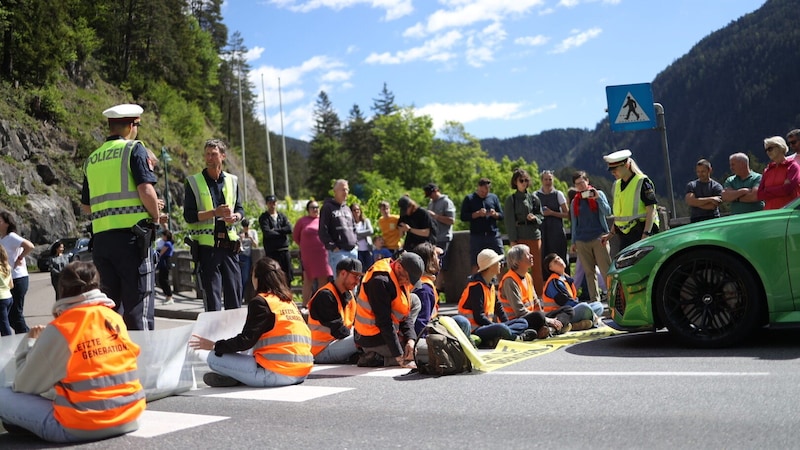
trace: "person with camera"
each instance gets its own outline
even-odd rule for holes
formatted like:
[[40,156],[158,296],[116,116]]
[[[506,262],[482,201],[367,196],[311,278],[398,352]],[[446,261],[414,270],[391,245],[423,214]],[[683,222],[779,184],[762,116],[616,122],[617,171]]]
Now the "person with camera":
[[[506,198],[504,206],[506,229],[511,246],[522,244],[527,245],[537,265],[542,261],[541,247],[542,243],[542,236],[540,228],[544,218],[542,213],[541,204],[537,196],[527,191],[532,179],[526,170],[517,167],[513,173],[511,180],[511,186],[514,192]],[[541,293],[544,286],[544,281],[541,267],[535,267],[531,265],[530,271],[536,293]]]
[[572,178],[577,193],[572,201],[570,212],[572,243],[571,253],[576,253],[579,261],[584,269],[591,302],[600,301],[600,291],[595,267],[599,268],[601,275],[605,280],[611,264],[611,260],[608,240],[610,231],[606,217],[611,215],[611,208],[604,193],[591,186],[586,171],[576,171]]
[[[226,144],[218,139],[208,139],[204,145],[205,170],[188,177],[185,184],[184,217],[189,235],[199,244],[199,268],[197,276],[201,278],[206,311],[219,311],[223,305],[226,310],[240,308],[242,301],[242,280],[238,254],[240,250],[239,237],[232,226],[243,218],[244,213],[239,194],[237,177],[223,170],[223,163],[226,157]],[[224,292],[224,304],[221,300]]]

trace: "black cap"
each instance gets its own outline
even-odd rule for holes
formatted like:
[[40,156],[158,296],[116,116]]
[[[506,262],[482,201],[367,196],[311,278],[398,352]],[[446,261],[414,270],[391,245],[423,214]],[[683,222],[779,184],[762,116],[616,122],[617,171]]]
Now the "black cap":
[[440,190],[439,189],[439,187],[434,183],[428,183],[424,188],[425,196],[428,197],[430,196],[432,192]]
[[276,202],[277,200],[275,195],[267,195],[265,198],[265,199],[267,203],[272,202]]
[[343,259],[337,263],[336,268],[337,273],[343,270],[361,275],[363,275],[363,268],[360,260],[348,257]]
[[410,198],[407,196],[402,196],[398,201],[398,206],[402,215],[404,215],[408,207],[410,206],[411,202]]

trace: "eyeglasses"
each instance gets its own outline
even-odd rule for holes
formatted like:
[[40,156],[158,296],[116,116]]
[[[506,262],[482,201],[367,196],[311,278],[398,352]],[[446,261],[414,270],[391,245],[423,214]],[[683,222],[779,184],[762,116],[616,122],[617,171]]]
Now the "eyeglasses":
[[530,181],[530,179],[528,178],[522,178],[517,181],[524,183],[529,183]]
[[315,205],[313,206],[309,206],[309,210],[319,210],[319,206]]
[[141,122],[130,122],[131,126],[133,126],[141,128],[142,126]]
[[781,147],[777,146],[773,145],[766,148],[765,151],[767,153],[771,152],[772,150],[780,148]]

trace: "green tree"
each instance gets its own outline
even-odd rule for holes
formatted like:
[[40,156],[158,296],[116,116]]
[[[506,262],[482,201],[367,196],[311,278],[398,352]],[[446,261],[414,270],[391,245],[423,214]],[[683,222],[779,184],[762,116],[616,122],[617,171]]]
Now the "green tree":
[[382,91],[377,99],[373,99],[373,104],[371,108],[373,112],[376,116],[386,116],[395,113],[399,108],[394,102],[395,95],[388,89],[387,84],[384,82]]
[[375,167],[383,175],[388,178],[397,178],[406,189],[418,188],[431,180],[435,172],[436,164],[431,156],[434,136],[433,123],[432,119],[428,115],[416,116],[413,107],[405,107],[390,115],[380,116],[375,119],[374,133],[381,145],[381,152],[375,156]]
[[341,136],[341,121],[333,108],[332,104],[325,91],[321,91],[315,104],[314,113],[314,135],[311,142],[309,160],[310,175],[307,183],[313,195],[317,198],[324,198],[331,188],[333,180],[347,176],[346,168],[349,158],[347,153],[342,151]]

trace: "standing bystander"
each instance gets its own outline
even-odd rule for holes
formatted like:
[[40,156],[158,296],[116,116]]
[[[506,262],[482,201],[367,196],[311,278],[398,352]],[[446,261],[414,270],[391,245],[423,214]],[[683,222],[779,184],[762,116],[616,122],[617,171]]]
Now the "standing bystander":
[[252,248],[259,246],[258,232],[250,227],[250,220],[244,217],[241,221],[242,228],[239,234],[241,245],[241,252],[239,255],[239,261],[242,283],[242,289],[243,299],[252,297],[253,292],[250,292],[248,288],[254,289],[251,280],[252,256]]
[[238,254],[240,247],[237,234],[233,228],[234,224],[242,219],[244,214],[239,194],[237,177],[222,170],[227,148],[224,142],[218,139],[210,139],[205,142],[204,153],[206,168],[201,172],[188,177],[185,184],[184,216],[189,234],[199,243],[199,267],[198,274],[202,283],[206,311],[219,311],[223,305],[226,310],[239,308],[242,303],[242,283]]
[[404,236],[403,250],[410,251],[418,245],[424,242],[436,243],[437,237],[437,228],[434,220],[425,208],[420,207],[416,202],[407,196],[399,198],[398,205],[400,212],[400,219],[398,224],[398,228]]
[[473,274],[478,268],[477,256],[483,250],[488,248],[500,255],[504,254],[502,242],[497,224],[497,220],[503,220],[503,212],[498,197],[490,192],[491,182],[488,178],[481,178],[478,182],[475,192],[468,195],[463,199],[460,215],[461,220],[470,224],[470,261],[473,266]]
[[328,252],[328,264],[332,274],[340,260],[349,257],[358,259],[357,246],[357,234],[352,213],[346,202],[349,191],[348,180],[340,179],[335,181],[333,188],[334,196],[325,200],[320,213],[319,226],[319,237]]
[[[541,254],[546,255],[550,253],[555,253],[562,257],[565,261],[569,260],[567,254],[567,242],[563,220],[570,217],[569,208],[564,193],[554,188],[554,175],[552,170],[543,170],[541,174],[541,188],[535,192],[542,206],[543,222],[541,226],[542,238]],[[543,279],[549,275],[546,267],[542,264],[541,268]]]
[[573,251],[577,254],[578,259],[584,269],[589,297],[591,302],[600,301],[600,292],[596,268],[599,267],[602,280],[606,277],[611,264],[608,242],[609,227],[606,217],[611,215],[611,208],[604,193],[591,186],[587,175],[584,171],[578,171],[573,176],[573,183],[577,193],[574,198],[570,210],[571,220],[571,231]]
[[696,165],[696,174],[698,178],[689,182],[686,187],[685,201],[691,207],[690,222],[693,223],[710,219],[716,218],[720,216],[719,205],[722,201],[723,186],[711,178],[712,168],[710,161],[701,158]]
[[506,231],[511,245],[525,244],[533,256],[535,263],[528,268],[531,270],[534,289],[538,294],[542,291],[544,284],[543,271],[536,266],[542,263],[541,247],[542,243],[541,238],[542,234],[540,230],[544,219],[542,213],[541,204],[538,197],[527,191],[531,181],[529,173],[523,169],[519,168],[514,170],[511,181],[511,186],[514,191],[506,198],[504,206]]
[[381,216],[378,221],[378,225],[384,240],[384,247],[393,253],[399,249],[399,243],[401,236],[401,232],[398,228],[399,216],[392,214],[389,202],[385,201],[381,201],[379,204],[379,208]]
[[721,196],[723,201],[730,202],[730,209],[732,214],[739,214],[748,212],[759,211],[764,208],[764,202],[758,199],[757,193],[762,175],[751,170],[749,163],[749,157],[745,154],[740,152],[730,155],[729,159],[730,169],[733,174],[724,181],[724,189]]
[[289,250],[290,240],[292,233],[292,226],[287,216],[283,213],[277,210],[277,198],[273,195],[267,195],[265,199],[266,201],[267,210],[260,215],[259,219],[259,223],[262,233],[265,252],[265,256],[272,258],[279,263],[286,277],[287,286],[291,287],[293,276],[291,257]]
[[765,152],[771,161],[764,170],[757,194],[758,199],[766,201],[764,209],[768,210],[781,208],[800,195],[800,163],[795,159],[789,159],[785,156],[788,152],[788,146],[782,137],[774,136],[764,140]]

